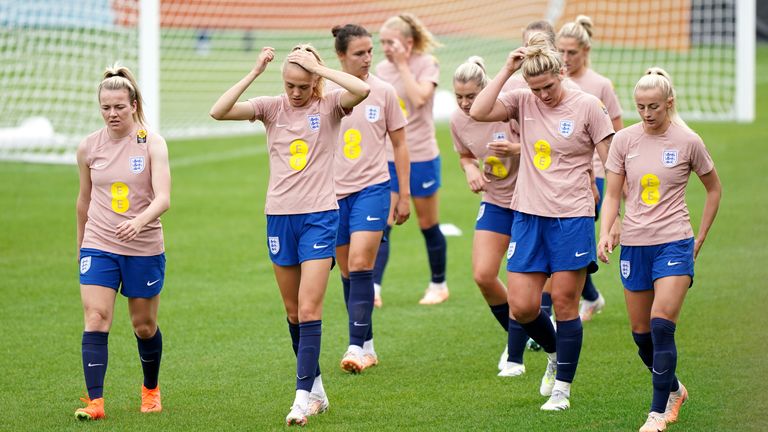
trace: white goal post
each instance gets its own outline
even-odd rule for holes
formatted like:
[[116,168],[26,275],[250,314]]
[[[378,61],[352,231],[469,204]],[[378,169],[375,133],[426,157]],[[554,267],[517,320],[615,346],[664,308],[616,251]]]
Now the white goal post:
[[[318,47],[327,65],[338,67],[330,29],[335,25],[357,22],[376,35],[385,18],[406,11],[417,15],[444,45],[433,53],[442,65],[436,116],[442,118],[454,108],[450,77],[457,66],[472,54],[484,57],[490,76],[500,69],[508,52],[520,44],[521,28],[533,20],[550,19],[557,29],[580,14],[590,15],[595,27],[591,58],[593,68],[613,81],[627,119],[638,119],[632,103],[632,87],[646,68],[655,64],[670,71],[678,91],[678,107],[682,117],[690,121],[725,121],[752,122],[755,115],[755,48],[756,0],[519,0],[503,2],[496,0],[360,0],[340,2],[311,0],[0,0],[0,160],[73,163],[76,144],[88,133],[102,126],[95,89],[106,66],[118,61],[135,71],[144,95],[149,125],[169,139],[251,134],[259,127],[247,122],[217,122],[209,118],[208,110],[218,96],[248,72],[262,46],[274,46],[278,58],[243,97],[282,92],[279,64],[293,45],[307,41]],[[384,58],[377,44],[373,50],[376,63]]]

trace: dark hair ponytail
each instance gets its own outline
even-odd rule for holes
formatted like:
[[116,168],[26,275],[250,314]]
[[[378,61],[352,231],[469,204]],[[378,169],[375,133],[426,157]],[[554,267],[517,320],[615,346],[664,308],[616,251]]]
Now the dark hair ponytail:
[[358,37],[371,37],[371,34],[362,26],[355,24],[347,24],[343,26],[335,26],[331,31],[335,39],[335,49],[338,54],[346,53],[350,39]]

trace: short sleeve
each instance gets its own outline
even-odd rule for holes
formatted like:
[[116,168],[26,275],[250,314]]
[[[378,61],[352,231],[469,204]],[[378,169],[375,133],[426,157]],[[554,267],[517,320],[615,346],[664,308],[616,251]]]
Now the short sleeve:
[[706,147],[700,137],[697,134],[696,139],[691,148],[691,155],[690,160],[691,168],[697,175],[702,176],[707,174],[714,169],[714,163]]
[[462,154],[472,153],[470,149],[466,145],[461,138],[458,132],[455,119],[452,118],[450,122],[450,128],[454,149],[457,153]]
[[425,55],[423,60],[424,64],[420,70],[417,77],[415,77],[417,82],[431,82],[437,86],[439,83],[439,64],[437,60],[434,56],[430,55]]
[[272,115],[276,110],[276,103],[279,103],[279,99],[274,97],[257,97],[248,100],[254,110],[254,114],[250,121],[254,122],[258,120],[266,123],[271,121]]
[[607,108],[603,104],[598,98],[590,95],[586,95],[588,102],[586,105],[587,122],[589,126],[588,131],[593,143],[596,144],[615,133]]
[[611,144],[606,162],[605,169],[619,175],[626,175],[625,166],[626,154],[629,142],[629,134],[619,131],[614,137]]
[[606,84],[603,88],[601,99],[605,105],[607,109],[609,117],[611,120],[622,116],[622,111],[618,97],[610,80],[606,79]]
[[408,122],[407,121],[400,106],[394,89],[391,85],[387,85],[385,96],[385,118],[387,131],[395,131],[406,126]]
[[498,96],[497,100],[501,102],[506,109],[507,113],[507,120],[511,119],[518,120],[519,113],[519,109],[523,93],[529,90],[521,89],[517,89],[511,91],[503,92]]

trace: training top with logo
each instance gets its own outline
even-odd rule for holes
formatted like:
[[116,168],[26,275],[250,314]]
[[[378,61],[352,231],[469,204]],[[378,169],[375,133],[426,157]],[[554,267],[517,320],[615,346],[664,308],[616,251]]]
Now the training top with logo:
[[450,127],[455,150],[461,154],[471,154],[483,163],[482,169],[490,181],[485,186],[483,201],[506,208],[510,205],[515,188],[520,158],[518,154],[502,158],[492,155],[488,148],[488,143],[498,140],[506,140],[513,143],[519,142],[519,136],[513,131],[509,122],[479,122],[471,119],[463,110],[457,109],[450,117]]
[[[366,80],[370,87],[370,94],[362,103],[355,107],[350,115],[342,119],[339,137],[337,142],[334,162],[336,198],[342,199],[369,186],[387,181],[390,177],[387,163],[386,148],[386,140],[389,131],[395,131],[406,126],[407,122],[400,108],[394,87],[370,73]],[[339,88],[337,84],[330,82],[329,89]]]
[[[385,59],[377,65],[376,72],[377,76],[394,87],[398,97],[398,102],[408,122],[406,129],[406,137],[411,162],[419,162],[430,161],[436,158],[439,154],[435,133],[433,114],[434,98],[429,98],[424,105],[419,108],[415,108],[406,94],[404,82],[396,66]],[[439,65],[434,56],[427,54],[413,54],[408,61],[409,68],[416,82],[430,82],[437,86],[439,79]],[[387,137],[387,156],[389,161],[394,161],[394,156],[391,141]]]
[[149,146],[164,143],[164,139],[159,135],[138,127],[127,136],[119,139],[112,139],[105,127],[85,137],[84,142],[86,155],[85,162],[90,169],[91,189],[90,200],[81,248],[92,248],[112,253],[129,256],[149,256],[158,255],[164,252],[164,243],[161,223],[159,218],[147,223],[133,240],[126,242],[120,241],[115,234],[117,225],[125,221],[132,220],[146,209],[155,197],[152,182]]
[[642,123],[638,123],[617,132],[612,142],[606,167],[610,171],[626,177],[627,195],[620,244],[628,246],[644,246],[661,244],[694,237],[685,200],[685,191],[691,171],[701,176],[711,172],[714,167],[713,161],[700,137],[694,132],[683,126],[672,123],[662,135],[649,135],[644,132]]
[[[501,93],[519,89],[529,89],[528,85],[521,73],[515,73],[504,84],[500,92]],[[562,85],[567,89],[573,89],[580,90],[579,85],[569,78],[563,78]],[[514,133],[519,134],[519,125],[516,119],[508,119]]]
[[515,192],[510,207],[517,211],[533,215],[549,217],[594,217],[595,208],[591,187],[590,173],[592,157],[596,144],[614,133],[609,117],[601,102],[595,97],[579,90],[567,89],[562,101],[554,108],[548,107],[528,89],[520,89],[500,94],[499,99],[506,108],[509,118],[516,118],[519,122],[522,147],[520,165]]
[[270,174],[265,209],[266,215],[279,215],[302,214],[338,209],[334,187],[333,168],[333,161],[341,120],[347,114],[341,103],[342,90],[327,93],[322,99],[313,99],[303,107],[293,107],[285,94],[272,97],[258,97],[249,100],[254,110],[252,121],[260,120],[265,124],[270,164]]
[[[573,81],[585,92],[596,96],[605,106],[611,120],[622,116],[622,111],[618,97],[615,91],[611,80],[586,67],[585,73],[578,77],[568,77]],[[593,156],[593,168],[596,178],[605,178],[605,172],[603,164],[596,151]]]

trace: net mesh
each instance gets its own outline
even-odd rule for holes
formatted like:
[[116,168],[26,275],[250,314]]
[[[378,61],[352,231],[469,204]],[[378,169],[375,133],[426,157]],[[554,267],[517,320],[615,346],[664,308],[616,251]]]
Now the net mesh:
[[[494,0],[459,0],[448,2],[433,0],[344,0],[333,2],[306,0],[265,1],[261,0],[161,0],[160,5],[160,131],[166,138],[195,137],[253,133],[255,127],[247,122],[216,122],[207,115],[212,103],[250,70],[262,46],[273,46],[277,52],[277,59],[243,96],[279,94],[282,90],[279,63],[298,42],[309,42],[319,49],[327,65],[337,67],[330,28],[348,23],[359,23],[375,34],[386,18],[405,11],[416,14],[444,46],[433,52],[441,63],[440,96],[445,103],[435,104],[444,111],[453,110],[451,80],[453,70],[471,55],[482,55],[491,75],[500,69],[509,51],[520,45],[521,30],[530,20],[549,19],[558,28],[581,13],[590,16],[595,26],[591,55],[591,68],[612,79],[627,118],[636,118],[631,97],[634,84],[647,66],[658,65],[670,72],[677,88],[679,112],[687,120],[730,120],[735,116],[735,0],[519,0],[512,7]],[[118,60],[138,74],[140,58],[138,24],[139,0],[0,0],[0,159],[12,159],[73,162],[75,145],[88,133],[102,126],[95,89],[105,67]],[[383,59],[378,47],[374,48],[375,62]]]

